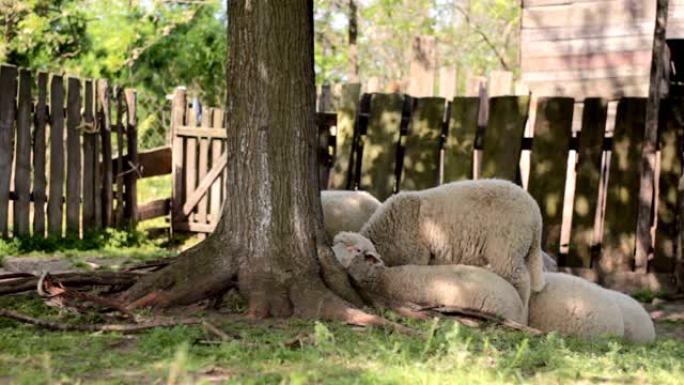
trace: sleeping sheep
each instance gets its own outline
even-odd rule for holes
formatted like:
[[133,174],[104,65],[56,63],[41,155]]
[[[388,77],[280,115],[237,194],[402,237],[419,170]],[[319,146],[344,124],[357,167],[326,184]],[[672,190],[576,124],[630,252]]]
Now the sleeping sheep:
[[542,291],[532,294],[530,299],[528,325],[546,332],[557,331],[562,334],[582,337],[611,336],[623,336],[625,327],[621,310],[605,289],[582,278],[562,273],[549,273],[544,273],[546,284]]
[[647,343],[652,342],[655,338],[655,330],[653,322],[650,316],[638,301],[627,295],[613,290],[605,289],[612,300],[620,309],[624,323],[624,339],[631,342],[640,343]]
[[353,231],[358,232],[376,210],[381,204],[377,199],[370,194],[364,191],[325,190],[321,192],[321,199],[323,211],[324,225],[327,233],[332,239],[338,232],[345,231]]
[[433,265],[462,264],[486,267],[513,285],[526,308],[531,290],[540,291],[544,285],[541,239],[542,221],[538,205],[530,195],[517,185],[503,180],[484,180],[455,182],[416,192],[402,192],[388,199],[371,217],[359,233],[370,240],[388,266],[407,265]]
[[526,323],[522,301],[513,287],[499,276],[485,269],[473,266],[461,265],[428,266],[408,265],[393,267],[387,267],[373,250],[372,244],[355,233],[342,232],[336,236],[333,249],[339,261],[347,270],[353,280],[373,302],[387,304],[401,304],[410,303],[429,306],[452,306],[481,311],[521,323]]

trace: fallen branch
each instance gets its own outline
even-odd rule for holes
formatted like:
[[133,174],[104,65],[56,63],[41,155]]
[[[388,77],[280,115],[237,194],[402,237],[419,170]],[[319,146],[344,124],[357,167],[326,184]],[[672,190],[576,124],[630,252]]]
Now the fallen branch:
[[200,324],[202,320],[198,318],[189,318],[177,320],[170,319],[156,320],[144,323],[134,324],[103,324],[87,325],[67,324],[44,320],[32,317],[12,311],[0,309],[0,317],[6,318],[49,330],[54,331],[71,331],[94,332],[107,332],[134,333],[153,328],[164,327],[172,327],[182,325]]
[[26,278],[35,277],[35,275],[30,273],[25,273],[19,272],[21,273],[9,273],[0,275],[0,281],[3,280],[15,279],[20,278]]
[[[524,332],[535,335],[541,335],[545,333],[540,330],[520,323],[515,321],[503,318],[493,314],[477,310],[452,306],[438,306],[422,307],[418,306],[413,309],[414,312],[429,312],[435,315],[441,315],[449,317],[464,318],[474,320],[486,321],[511,329]],[[466,326],[478,326],[465,322]]]
[[[51,277],[57,280],[64,285],[72,287],[85,286],[117,286],[128,287],[134,284],[144,273],[128,272],[74,272],[72,273],[64,273],[51,275]],[[41,277],[31,276],[30,277],[14,279],[7,282],[0,283],[0,295],[15,294],[35,290],[35,289]]]

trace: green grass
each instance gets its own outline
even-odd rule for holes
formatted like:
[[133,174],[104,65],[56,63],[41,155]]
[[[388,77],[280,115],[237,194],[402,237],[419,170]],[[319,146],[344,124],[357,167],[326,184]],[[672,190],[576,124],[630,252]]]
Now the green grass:
[[[661,338],[651,345],[640,346],[609,339],[586,341],[554,335],[535,337],[491,327],[482,330],[470,329],[446,320],[410,323],[429,338],[393,334],[381,329],[358,329],[337,323],[324,323],[309,321],[277,321],[251,322],[235,316],[211,322],[238,337],[221,343],[198,326],[151,330],[135,336],[93,333],[62,333],[48,332],[0,319],[0,383],[33,384],[70,383],[119,384],[161,383],[188,384],[216,383],[237,384],[499,384],[519,383],[540,384],[684,384],[684,345],[679,341]],[[59,316],[57,310],[44,308],[38,300],[21,297],[0,298],[0,307],[12,308],[43,317],[54,318]],[[95,322],[98,316],[67,316],[68,322]]]

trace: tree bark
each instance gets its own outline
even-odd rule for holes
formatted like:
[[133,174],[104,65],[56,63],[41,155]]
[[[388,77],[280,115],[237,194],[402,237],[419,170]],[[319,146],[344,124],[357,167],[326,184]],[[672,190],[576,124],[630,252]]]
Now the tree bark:
[[355,0],[348,0],[348,16],[349,20],[348,31],[349,57],[348,82],[354,83],[359,81],[358,48],[357,49],[358,26],[358,8]]
[[143,279],[122,296],[134,307],[144,305],[163,306],[190,303],[218,294],[235,284],[248,302],[250,315],[257,317],[289,317],[340,319],[357,323],[383,324],[384,320],[355,310],[347,301],[361,302],[341,267],[334,258],[323,228],[317,169],[317,132],[315,124],[315,98],[313,56],[313,4],[311,0],[284,0],[280,1],[230,0],[229,5],[229,61],[227,79],[227,146],[228,160],[227,197],[221,219],[214,233],[201,243],[181,255],[175,263]]

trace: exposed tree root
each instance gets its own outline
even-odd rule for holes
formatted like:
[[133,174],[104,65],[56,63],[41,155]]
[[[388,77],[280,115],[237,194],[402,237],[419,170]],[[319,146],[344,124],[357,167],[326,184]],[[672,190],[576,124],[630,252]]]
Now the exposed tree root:
[[0,317],[6,318],[29,324],[52,331],[72,331],[95,332],[107,332],[134,333],[153,328],[164,327],[172,327],[180,325],[188,325],[201,323],[203,321],[199,318],[169,319],[154,320],[149,322],[134,324],[107,324],[85,325],[67,324],[44,320],[32,317],[12,311],[0,309]]

